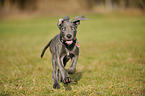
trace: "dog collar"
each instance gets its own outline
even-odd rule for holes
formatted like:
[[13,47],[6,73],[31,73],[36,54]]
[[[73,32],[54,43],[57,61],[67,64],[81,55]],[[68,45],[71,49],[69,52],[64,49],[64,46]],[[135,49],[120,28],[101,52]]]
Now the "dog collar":
[[76,42],[76,46],[79,48],[80,47],[78,43],[79,42]]

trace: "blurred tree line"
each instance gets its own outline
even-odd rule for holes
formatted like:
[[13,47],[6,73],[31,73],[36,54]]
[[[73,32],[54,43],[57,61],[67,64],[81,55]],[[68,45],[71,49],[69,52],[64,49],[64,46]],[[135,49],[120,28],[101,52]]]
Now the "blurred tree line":
[[82,12],[99,11],[103,9],[103,10],[105,9],[106,11],[119,10],[134,9],[141,10],[145,10],[145,0],[0,0],[0,14],[8,13],[21,12],[37,12],[50,14],[57,13],[75,13]]

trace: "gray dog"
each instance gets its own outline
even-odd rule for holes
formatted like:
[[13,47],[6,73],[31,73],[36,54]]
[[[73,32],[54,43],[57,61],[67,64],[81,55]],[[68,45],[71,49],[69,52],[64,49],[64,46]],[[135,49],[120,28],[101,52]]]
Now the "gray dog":
[[[79,47],[78,42],[76,37],[77,29],[78,25],[80,24],[80,20],[88,20],[82,15],[80,16],[78,16],[71,21],[69,21],[69,16],[64,17],[63,19],[59,19],[58,26],[60,30],[60,34],[56,35],[46,46],[43,50],[41,55],[41,59],[42,58],[44,54],[46,49],[49,47],[50,47],[50,49],[52,56],[53,74],[52,72],[53,84],[53,88],[55,88],[59,89],[60,87],[58,80],[59,80],[65,84],[67,84],[71,82],[71,79],[68,74],[73,74],[75,72],[77,59],[78,59],[79,51]],[[67,70],[66,71],[65,66],[69,59],[71,59],[71,63],[69,69]],[[57,73],[57,69],[58,67],[58,71]]]

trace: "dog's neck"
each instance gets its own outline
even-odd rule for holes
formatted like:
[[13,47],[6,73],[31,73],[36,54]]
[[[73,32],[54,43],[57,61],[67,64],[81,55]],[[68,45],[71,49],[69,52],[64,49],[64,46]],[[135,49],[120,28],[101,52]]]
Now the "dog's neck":
[[65,42],[62,38],[61,34],[60,37],[60,42],[64,44],[66,48],[70,51],[73,50],[73,49],[76,44],[76,40],[78,39],[73,40],[73,43],[69,45],[66,43]]

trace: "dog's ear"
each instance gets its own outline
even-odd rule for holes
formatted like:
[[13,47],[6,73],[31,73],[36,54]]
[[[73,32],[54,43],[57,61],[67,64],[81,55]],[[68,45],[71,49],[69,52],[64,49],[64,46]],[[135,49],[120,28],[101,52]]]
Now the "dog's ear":
[[60,29],[63,22],[63,21],[62,17],[61,20],[60,18],[57,24],[57,25],[59,28]]
[[86,19],[84,15],[80,15],[82,16],[78,16],[74,18],[71,22],[73,22],[77,27],[80,23],[80,20],[88,20],[87,17]]
[[58,24],[57,24],[60,30],[62,24],[63,24],[64,21],[69,21],[70,17],[69,19],[69,16],[65,16],[64,18],[59,19]]
[[66,16],[62,19],[65,21],[69,21],[70,17],[69,19],[69,16]]

